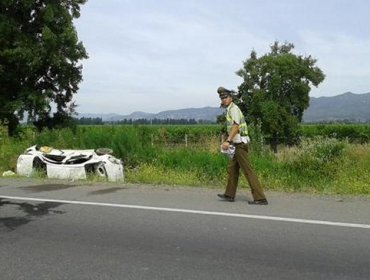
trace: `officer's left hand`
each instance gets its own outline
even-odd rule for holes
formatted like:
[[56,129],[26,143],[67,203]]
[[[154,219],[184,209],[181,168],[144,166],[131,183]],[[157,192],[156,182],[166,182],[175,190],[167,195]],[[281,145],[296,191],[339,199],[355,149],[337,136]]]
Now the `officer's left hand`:
[[230,145],[230,143],[228,142],[224,142],[222,145],[222,149],[224,150],[228,150]]

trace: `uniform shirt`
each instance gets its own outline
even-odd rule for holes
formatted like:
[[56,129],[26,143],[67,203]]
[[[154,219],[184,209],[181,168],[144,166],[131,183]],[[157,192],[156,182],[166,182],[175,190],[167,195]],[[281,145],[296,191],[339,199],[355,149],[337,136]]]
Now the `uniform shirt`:
[[[239,125],[241,122],[241,117],[242,115],[238,106],[231,102],[227,108],[227,111],[230,117],[231,117],[235,124]],[[237,133],[232,140],[233,143],[241,143],[242,141],[240,133]],[[231,131],[228,131],[229,135]]]

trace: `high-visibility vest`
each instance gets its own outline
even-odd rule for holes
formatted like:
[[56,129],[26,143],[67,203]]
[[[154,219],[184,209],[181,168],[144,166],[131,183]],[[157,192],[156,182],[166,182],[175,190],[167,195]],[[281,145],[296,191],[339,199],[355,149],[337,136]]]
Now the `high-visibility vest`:
[[243,113],[241,111],[238,106],[233,103],[227,108],[226,120],[227,124],[227,129],[228,133],[230,133],[234,123],[234,121],[232,118],[230,114],[230,111],[232,108],[237,110],[240,115],[240,122],[238,127],[240,136],[248,136],[248,130]]

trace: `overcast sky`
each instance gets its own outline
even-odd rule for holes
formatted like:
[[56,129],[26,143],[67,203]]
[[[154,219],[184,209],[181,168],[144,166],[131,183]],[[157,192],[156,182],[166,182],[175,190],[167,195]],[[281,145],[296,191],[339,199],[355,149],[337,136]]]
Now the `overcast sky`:
[[110,113],[127,114],[137,111],[155,113],[166,110],[187,108],[214,107],[219,105],[216,90],[218,86],[234,89],[243,82],[235,73],[255,49],[258,57],[270,51],[270,46],[274,41],[289,42],[295,45],[294,53],[300,55],[311,55],[318,60],[317,64],[326,75],[325,81],[317,88],[313,87],[310,96],[316,97],[337,95],[349,91],[356,93],[370,93],[370,22],[367,18],[370,10],[370,1],[361,0],[179,0],[89,0],[81,9],[81,17],[75,22],[79,38],[84,44],[90,57],[83,62],[83,80],[76,98],[79,113]]

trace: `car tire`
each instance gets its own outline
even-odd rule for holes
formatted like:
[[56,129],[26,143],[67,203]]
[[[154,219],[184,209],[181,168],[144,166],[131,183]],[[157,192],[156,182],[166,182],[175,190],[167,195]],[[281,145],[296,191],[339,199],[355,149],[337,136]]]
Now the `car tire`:
[[95,150],[95,153],[98,155],[103,155],[107,154],[111,155],[113,152],[113,150],[109,148],[99,148]]
[[47,172],[46,171],[46,165],[39,157],[35,157],[33,161],[33,169],[42,174],[45,174],[45,176]]
[[94,167],[95,174],[99,177],[103,177],[105,178],[107,177],[107,173],[103,163],[101,162],[97,164]]

